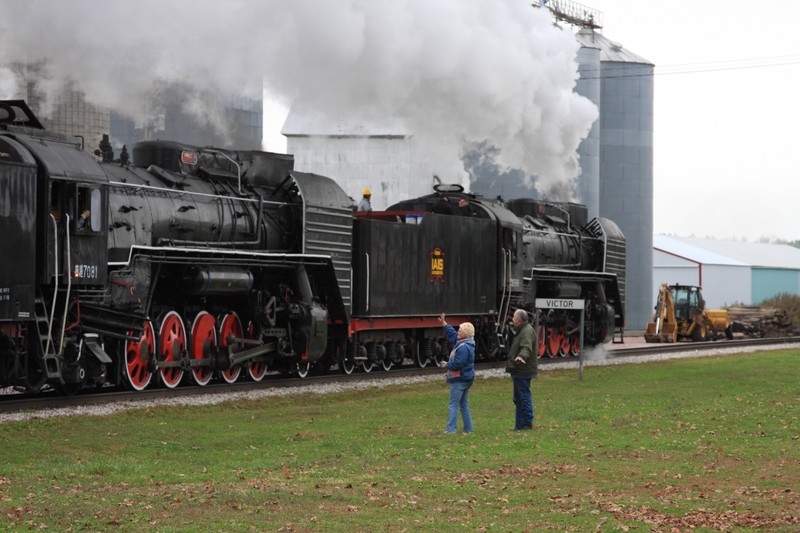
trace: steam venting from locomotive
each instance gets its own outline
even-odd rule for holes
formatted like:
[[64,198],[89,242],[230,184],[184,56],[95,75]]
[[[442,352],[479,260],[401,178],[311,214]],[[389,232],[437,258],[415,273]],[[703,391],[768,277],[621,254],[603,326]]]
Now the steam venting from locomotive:
[[[395,117],[403,120],[420,146],[430,146],[431,169],[452,168],[465,145],[487,141],[500,149],[495,162],[538,176],[538,189],[551,191],[578,173],[576,149],[598,115],[595,106],[573,91],[578,74],[575,59],[578,46],[570,33],[553,26],[548,14],[518,0],[433,1],[407,0],[397,2],[281,0],[218,2],[207,0],[141,0],[137,2],[57,2],[0,0],[0,65],[43,61],[40,88],[58,88],[68,79],[94,104],[114,108],[137,118],[152,93],[165,85],[186,84],[188,108],[206,115],[209,106],[197,105],[204,91],[261,96],[262,83],[286,105],[300,98],[335,120]],[[0,68],[0,92],[8,93],[16,83],[9,68]]]

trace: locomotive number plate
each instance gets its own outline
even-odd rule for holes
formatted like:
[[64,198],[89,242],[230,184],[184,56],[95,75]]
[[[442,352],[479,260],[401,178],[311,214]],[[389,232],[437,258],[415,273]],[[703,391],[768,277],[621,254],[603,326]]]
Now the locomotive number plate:
[[76,264],[73,269],[73,277],[76,278],[94,279],[98,278],[98,269],[97,265]]

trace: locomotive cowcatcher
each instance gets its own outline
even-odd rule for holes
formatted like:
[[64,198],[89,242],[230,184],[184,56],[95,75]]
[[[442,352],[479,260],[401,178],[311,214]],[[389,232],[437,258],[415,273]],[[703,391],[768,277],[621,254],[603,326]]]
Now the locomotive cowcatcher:
[[[0,101],[0,384],[15,387],[33,392],[49,386],[67,393],[114,383],[141,390],[155,383],[172,388],[187,380],[203,386],[216,378],[230,383],[244,376],[260,381],[269,370],[306,375],[311,369],[337,366],[345,373],[379,366],[387,370],[411,358],[419,367],[443,358],[449,350],[435,317],[445,311],[454,320],[473,320],[481,357],[501,357],[510,313],[519,306],[533,311],[538,298],[581,298],[582,309],[533,312],[540,332],[540,355],[575,354],[581,321],[586,345],[606,342],[623,320],[625,238],[613,222],[602,218],[588,221],[583,206],[520,200],[503,203],[469,195],[457,187],[441,187],[432,195],[399,203],[384,212],[354,214],[352,199],[329,177],[295,171],[291,155],[199,147],[168,141],[147,141],[135,144],[130,162],[125,149],[116,160],[107,142],[90,155],[73,139],[45,131],[24,101]],[[469,199],[473,209],[468,217],[440,211],[443,200]]]

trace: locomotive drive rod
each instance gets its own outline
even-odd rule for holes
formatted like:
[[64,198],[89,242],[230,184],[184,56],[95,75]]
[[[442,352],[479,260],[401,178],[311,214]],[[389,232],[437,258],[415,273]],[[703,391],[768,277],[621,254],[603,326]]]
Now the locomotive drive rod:
[[231,366],[234,366],[255,358],[255,357],[276,351],[276,346],[274,342],[269,342],[249,349],[234,353],[231,353],[232,346],[228,346],[229,357]]

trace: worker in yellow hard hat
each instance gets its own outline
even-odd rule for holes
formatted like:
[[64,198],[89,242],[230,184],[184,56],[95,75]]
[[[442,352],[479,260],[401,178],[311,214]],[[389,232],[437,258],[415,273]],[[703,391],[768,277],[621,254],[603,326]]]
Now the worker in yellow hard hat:
[[359,212],[363,211],[368,212],[372,211],[371,202],[371,190],[368,188],[364,188],[362,191],[362,198],[358,205],[358,210]]

